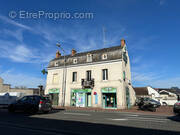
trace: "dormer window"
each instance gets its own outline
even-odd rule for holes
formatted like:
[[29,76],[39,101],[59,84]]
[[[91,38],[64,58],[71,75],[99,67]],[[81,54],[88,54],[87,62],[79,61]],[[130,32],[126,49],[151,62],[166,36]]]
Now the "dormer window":
[[103,60],[107,59],[107,54],[102,54],[102,58]]
[[92,54],[88,53],[87,56],[87,62],[92,62]]
[[73,64],[77,64],[77,59],[73,59]]
[[58,66],[58,62],[53,63],[56,65],[54,66]]

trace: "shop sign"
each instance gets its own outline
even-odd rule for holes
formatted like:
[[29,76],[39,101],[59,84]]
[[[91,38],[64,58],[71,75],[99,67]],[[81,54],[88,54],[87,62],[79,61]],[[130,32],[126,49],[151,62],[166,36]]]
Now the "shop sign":
[[102,93],[116,93],[116,88],[106,87],[107,88],[102,88]]
[[91,89],[73,89],[72,92],[75,93],[87,93],[91,92]]
[[51,88],[53,89],[49,89],[49,93],[59,93],[59,89],[57,88]]

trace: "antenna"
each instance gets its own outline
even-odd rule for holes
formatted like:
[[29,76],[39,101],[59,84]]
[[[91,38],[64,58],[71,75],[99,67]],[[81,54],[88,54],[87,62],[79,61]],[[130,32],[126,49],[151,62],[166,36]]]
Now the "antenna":
[[106,42],[105,34],[106,30],[105,27],[102,28],[103,32],[103,41],[104,47]]

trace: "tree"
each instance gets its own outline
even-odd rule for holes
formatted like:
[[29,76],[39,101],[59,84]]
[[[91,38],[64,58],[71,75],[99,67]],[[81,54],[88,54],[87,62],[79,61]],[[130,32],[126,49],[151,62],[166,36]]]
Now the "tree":
[[41,71],[43,75],[47,74],[49,73],[45,70],[47,69],[44,69]]

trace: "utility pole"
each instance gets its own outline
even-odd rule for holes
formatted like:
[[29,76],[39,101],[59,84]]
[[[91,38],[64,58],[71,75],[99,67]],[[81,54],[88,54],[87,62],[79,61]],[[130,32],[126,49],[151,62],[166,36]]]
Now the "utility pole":
[[66,63],[65,51],[58,42],[56,45],[58,47],[63,51],[64,59],[63,73],[63,80],[62,89],[62,93],[61,106],[63,106],[64,108],[65,104],[65,96],[66,82],[66,68],[65,61]]

